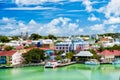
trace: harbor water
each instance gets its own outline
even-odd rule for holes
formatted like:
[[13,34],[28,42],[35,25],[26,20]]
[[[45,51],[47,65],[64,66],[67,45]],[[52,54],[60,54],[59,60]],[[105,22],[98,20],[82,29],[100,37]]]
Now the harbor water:
[[0,80],[120,80],[120,66],[118,65],[107,64],[101,65],[92,65],[78,64],[75,64],[71,65],[63,67],[55,68],[56,69],[49,68],[45,68],[42,66],[27,67],[19,68],[4,69],[0,69]]

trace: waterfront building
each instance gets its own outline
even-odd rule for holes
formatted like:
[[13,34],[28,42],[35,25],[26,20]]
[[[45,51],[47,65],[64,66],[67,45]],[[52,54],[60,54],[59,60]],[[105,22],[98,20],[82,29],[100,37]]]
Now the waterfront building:
[[82,51],[78,52],[78,53],[74,55],[75,59],[80,62],[83,63],[93,56],[93,54],[89,51]]
[[39,41],[41,45],[42,48],[54,48],[54,41],[50,39],[40,39]]
[[109,50],[105,50],[99,54],[101,57],[102,62],[110,63],[114,60],[118,58],[120,58],[120,51],[116,50],[111,51]]
[[24,58],[22,57],[22,53],[18,51],[12,55],[12,65],[18,65],[23,63]]
[[0,54],[0,64],[11,64],[12,62],[12,55],[16,53],[18,51],[14,50],[10,50],[12,51],[1,51]]
[[62,51],[65,53],[67,52],[74,51],[77,53],[78,52],[81,50],[85,50],[89,49],[89,43],[84,41],[85,40],[79,39],[69,39],[63,42],[57,43],[55,46],[55,50]]
[[97,42],[99,43],[104,47],[113,47],[115,45],[114,40],[112,37],[102,37],[104,38],[99,38],[101,39]]
[[1,51],[0,54],[0,64],[13,65],[15,65],[22,64],[23,60],[22,53],[24,52],[19,50],[18,51],[16,50],[12,50],[10,51]]
[[20,46],[20,45],[19,41],[12,41],[8,43],[5,43],[6,46],[14,46],[12,47]]

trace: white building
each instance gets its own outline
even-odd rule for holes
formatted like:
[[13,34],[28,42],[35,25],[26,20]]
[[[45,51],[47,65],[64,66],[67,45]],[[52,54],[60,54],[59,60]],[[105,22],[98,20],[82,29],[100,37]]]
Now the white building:
[[10,46],[15,46],[13,47],[19,46],[20,46],[20,45],[19,41],[12,41],[10,42],[5,44],[5,45]]
[[22,53],[21,53],[17,51],[16,53],[12,55],[12,65],[15,65],[22,64],[23,60]]
[[80,50],[84,50],[89,49],[89,43],[79,39],[77,40],[73,39],[75,40],[67,40],[63,42],[57,43],[55,46],[55,50],[65,51],[63,52],[67,53],[65,52],[75,51],[79,52]]

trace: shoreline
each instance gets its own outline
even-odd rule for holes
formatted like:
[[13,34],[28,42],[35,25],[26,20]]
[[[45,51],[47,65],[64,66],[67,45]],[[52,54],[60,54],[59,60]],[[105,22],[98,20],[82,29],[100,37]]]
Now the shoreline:
[[[0,69],[4,69],[15,68],[20,68],[25,67],[38,66],[44,66],[45,65],[44,61],[43,63],[37,63],[25,64],[16,65],[10,66],[0,66]],[[67,66],[74,64],[83,64],[85,63],[72,62],[68,62],[70,63],[65,63],[58,66],[58,67],[62,67]],[[112,66],[112,63],[100,63],[100,65],[111,64]]]

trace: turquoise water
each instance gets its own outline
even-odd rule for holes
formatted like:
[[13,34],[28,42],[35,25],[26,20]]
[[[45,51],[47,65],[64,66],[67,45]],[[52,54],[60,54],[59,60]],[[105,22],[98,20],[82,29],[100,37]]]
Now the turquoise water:
[[43,66],[29,67],[20,68],[6,69],[0,69],[0,80],[119,80],[120,76],[120,66],[108,65],[100,65],[96,66],[80,64],[75,64],[73,65],[72,65],[64,67],[53,69],[44,69],[44,67]]

